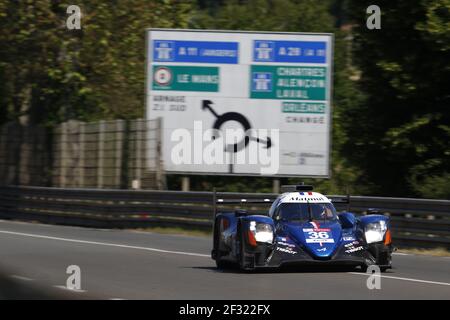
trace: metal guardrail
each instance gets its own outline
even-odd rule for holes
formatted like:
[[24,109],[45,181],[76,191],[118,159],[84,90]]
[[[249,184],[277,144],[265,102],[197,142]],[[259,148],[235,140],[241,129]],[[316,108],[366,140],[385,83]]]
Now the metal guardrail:
[[[152,226],[175,226],[188,228],[210,230],[213,217],[213,192],[144,191],[92,189],[71,189],[36,187],[9,186],[0,188],[0,218],[23,220],[31,220],[49,223],[104,228],[144,228]],[[391,217],[394,241],[400,246],[419,247],[443,247],[450,250],[450,200],[441,200],[351,196],[349,210],[361,215],[369,208],[376,208]],[[277,194],[237,193],[217,193],[217,198],[230,199],[235,198],[257,199],[266,198],[275,199]],[[268,204],[247,204],[247,211],[254,213],[267,213]],[[234,210],[237,205],[219,205],[218,210]],[[337,210],[346,210],[346,205],[336,204]],[[328,196],[332,198],[341,198],[344,196]]]

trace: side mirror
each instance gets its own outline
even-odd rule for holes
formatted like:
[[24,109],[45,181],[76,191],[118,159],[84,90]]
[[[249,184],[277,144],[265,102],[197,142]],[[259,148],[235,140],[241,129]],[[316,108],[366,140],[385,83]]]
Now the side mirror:
[[346,212],[339,214],[338,217],[341,224],[344,229],[351,228],[353,228],[356,224],[356,220],[355,216],[352,213]]
[[374,208],[368,208],[366,211],[366,215],[383,215],[383,213],[380,209]]
[[280,213],[278,213],[273,216],[273,220],[277,222],[284,221],[285,221],[287,220],[283,218]]
[[235,217],[247,216],[249,214],[247,210],[240,209],[236,209],[238,210],[235,210]]

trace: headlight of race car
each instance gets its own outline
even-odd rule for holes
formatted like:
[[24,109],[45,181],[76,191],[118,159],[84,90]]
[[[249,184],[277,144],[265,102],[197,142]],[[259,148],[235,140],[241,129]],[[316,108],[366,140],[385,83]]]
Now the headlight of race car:
[[365,235],[367,243],[371,243],[384,241],[383,240],[383,238],[387,229],[386,222],[382,220],[381,221],[368,224],[365,228]]
[[270,224],[262,223],[254,222],[256,221],[251,221],[250,224],[250,230],[254,235],[256,241],[259,242],[272,243],[273,241],[273,229],[271,225]]

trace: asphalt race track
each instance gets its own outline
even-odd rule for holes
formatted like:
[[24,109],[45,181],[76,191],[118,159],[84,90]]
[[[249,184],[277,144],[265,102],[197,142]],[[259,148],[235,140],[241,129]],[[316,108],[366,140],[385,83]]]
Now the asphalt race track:
[[119,230],[101,230],[6,221],[0,220],[0,267],[4,277],[18,284],[31,286],[42,291],[60,292],[63,298],[68,291],[65,287],[67,277],[66,268],[70,265],[78,265],[81,269],[81,292],[70,292],[75,298],[126,299],[349,299],[450,299],[450,258],[394,254],[394,269],[382,274],[380,290],[369,290],[366,285],[367,275],[363,273],[334,270],[290,270],[281,272],[243,273],[236,270],[222,272],[215,269],[215,265],[209,256],[211,239],[203,237],[183,236]]

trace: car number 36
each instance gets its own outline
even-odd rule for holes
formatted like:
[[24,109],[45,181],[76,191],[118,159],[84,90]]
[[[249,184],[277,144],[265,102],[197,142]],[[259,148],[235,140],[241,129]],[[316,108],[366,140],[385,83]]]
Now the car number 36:
[[311,239],[328,239],[329,237],[329,236],[328,232],[308,232],[308,237]]

